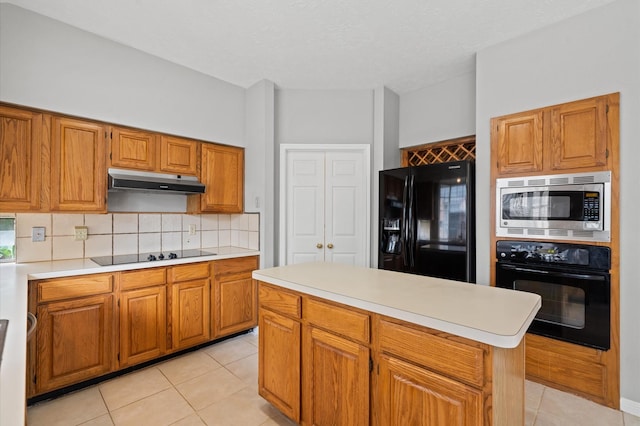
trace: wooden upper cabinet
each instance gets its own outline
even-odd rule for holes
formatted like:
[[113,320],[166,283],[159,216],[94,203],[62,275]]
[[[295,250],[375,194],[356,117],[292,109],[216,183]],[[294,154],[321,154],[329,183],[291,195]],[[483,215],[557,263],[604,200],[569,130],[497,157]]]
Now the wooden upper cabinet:
[[149,171],[155,171],[157,167],[158,147],[157,136],[153,133],[136,130],[117,127],[111,127],[111,166],[116,167]]
[[552,108],[550,112],[551,128],[551,140],[552,152],[551,169],[556,170],[607,166],[607,149],[609,142],[607,127],[607,111],[608,107],[606,97],[598,97],[561,105]]
[[102,124],[93,122],[63,117],[53,116],[52,121],[51,166],[51,211],[106,212],[106,195],[107,185],[105,128]]
[[615,93],[495,118],[491,119],[491,137],[492,169],[495,177],[514,174],[527,175],[554,174],[568,172],[611,170],[610,157],[612,134],[617,132],[619,116],[619,94]]
[[492,132],[496,132],[497,142],[497,166],[499,173],[537,172],[543,170],[543,111],[535,111],[510,115],[492,120]]
[[27,211],[40,209],[41,167],[41,150],[42,114],[24,110],[0,106],[0,211]]
[[197,175],[197,152],[198,144],[197,142],[171,136],[162,135],[160,139],[160,171],[162,172],[189,175]]
[[205,212],[228,213],[243,213],[244,157],[244,150],[240,148],[204,143],[201,146],[201,180],[206,186],[206,192],[200,196],[200,211]]

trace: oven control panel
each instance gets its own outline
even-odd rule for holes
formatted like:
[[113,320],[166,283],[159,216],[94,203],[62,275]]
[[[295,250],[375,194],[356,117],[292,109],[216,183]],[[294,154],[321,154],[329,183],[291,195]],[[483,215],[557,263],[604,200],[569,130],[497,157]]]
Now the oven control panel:
[[504,261],[516,263],[531,264],[546,264],[569,265],[594,269],[605,270],[609,270],[611,265],[610,254],[610,248],[598,246],[548,242],[528,241],[497,241],[496,252],[498,262]]

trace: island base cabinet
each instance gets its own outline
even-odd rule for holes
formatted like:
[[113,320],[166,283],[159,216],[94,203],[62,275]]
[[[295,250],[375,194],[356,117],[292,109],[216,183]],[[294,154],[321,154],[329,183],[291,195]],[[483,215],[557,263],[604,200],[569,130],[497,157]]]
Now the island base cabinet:
[[303,347],[303,425],[369,425],[369,389],[370,357],[369,348],[360,344],[312,327],[307,327]]
[[382,356],[380,360],[379,384],[380,424],[390,426],[466,425],[483,425],[483,395],[481,391],[473,388],[430,371],[388,356]]
[[113,367],[112,330],[113,316],[113,296],[108,294],[98,296],[50,303],[38,306],[37,311],[38,322],[37,335],[37,371],[36,392],[41,393],[72,384],[110,372]]
[[300,385],[301,381],[300,366],[301,340],[301,323],[281,315],[261,308],[259,314],[259,367],[258,386],[259,394],[291,419],[298,423],[300,422]]
[[290,418],[301,425],[373,425],[377,426],[408,425],[510,426],[524,424],[524,386],[525,344],[523,340],[515,348],[502,348],[346,305],[280,287],[274,284],[259,281],[259,394]]

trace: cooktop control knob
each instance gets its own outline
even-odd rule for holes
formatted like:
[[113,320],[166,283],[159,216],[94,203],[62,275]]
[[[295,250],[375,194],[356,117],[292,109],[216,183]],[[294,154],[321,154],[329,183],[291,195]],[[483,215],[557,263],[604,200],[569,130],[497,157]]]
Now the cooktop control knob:
[[177,254],[173,253],[169,253],[169,256],[168,254],[169,259],[175,259],[177,258]]
[[165,258],[164,254],[160,253],[158,256],[158,258],[159,260],[163,260]]
[[157,260],[156,256],[152,254],[150,254],[147,258],[148,261],[153,261]]

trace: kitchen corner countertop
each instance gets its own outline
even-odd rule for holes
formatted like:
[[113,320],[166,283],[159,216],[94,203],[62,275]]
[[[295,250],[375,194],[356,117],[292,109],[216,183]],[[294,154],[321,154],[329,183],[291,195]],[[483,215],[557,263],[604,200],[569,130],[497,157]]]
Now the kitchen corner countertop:
[[253,278],[285,288],[406,321],[502,348],[514,348],[520,343],[541,305],[541,297],[536,294],[417,275],[346,265],[319,262],[285,266],[253,271]]
[[233,247],[215,247],[203,249],[216,254],[204,256],[148,262],[107,266],[100,266],[89,259],[79,259],[17,264],[13,263],[0,264],[0,318],[9,320],[0,370],[0,425],[20,425],[26,423],[26,337],[28,281],[31,280],[99,273],[104,273],[208,261],[259,255],[259,251]]

